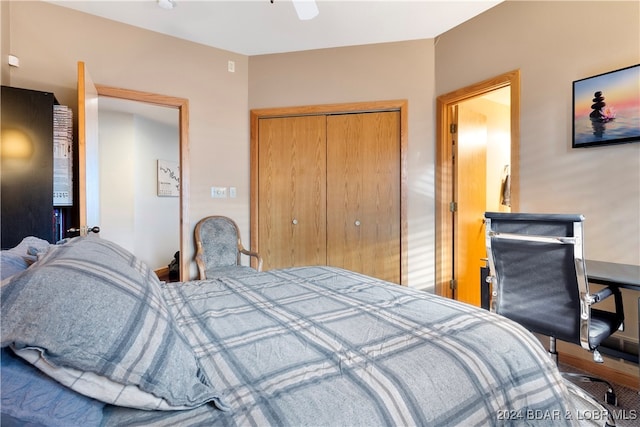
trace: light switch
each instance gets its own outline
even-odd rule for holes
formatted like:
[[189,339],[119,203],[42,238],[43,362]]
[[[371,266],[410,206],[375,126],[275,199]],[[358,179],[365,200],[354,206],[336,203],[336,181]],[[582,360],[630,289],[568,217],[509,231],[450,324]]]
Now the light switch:
[[211,187],[211,197],[214,198],[227,198],[227,188],[225,187]]
[[236,188],[237,187],[229,187],[229,197],[231,198],[235,198],[237,197]]

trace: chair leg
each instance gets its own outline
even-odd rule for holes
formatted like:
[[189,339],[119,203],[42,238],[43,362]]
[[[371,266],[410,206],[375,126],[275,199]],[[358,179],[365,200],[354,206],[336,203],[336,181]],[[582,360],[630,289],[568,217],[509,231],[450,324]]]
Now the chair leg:
[[556,348],[556,338],[554,337],[550,337],[549,349],[549,353],[552,359],[557,366],[558,364],[558,354]]
[[597,349],[594,349],[593,352],[593,358],[594,362],[599,363],[604,363],[604,360],[600,353]]

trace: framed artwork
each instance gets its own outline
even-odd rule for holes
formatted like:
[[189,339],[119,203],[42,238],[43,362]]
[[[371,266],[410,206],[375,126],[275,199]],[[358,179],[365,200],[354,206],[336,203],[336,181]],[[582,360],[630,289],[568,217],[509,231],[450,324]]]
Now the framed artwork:
[[640,141],[640,64],[578,80],[573,82],[573,136],[572,147],[576,148],[636,142]]
[[175,161],[159,160],[157,162],[157,182],[158,180],[157,193],[158,196],[177,197],[180,195],[180,177],[179,162]]

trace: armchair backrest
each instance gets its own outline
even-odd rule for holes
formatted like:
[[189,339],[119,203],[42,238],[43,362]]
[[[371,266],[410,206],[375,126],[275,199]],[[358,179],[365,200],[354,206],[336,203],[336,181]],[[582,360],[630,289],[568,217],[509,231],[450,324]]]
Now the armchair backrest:
[[196,257],[208,268],[214,268],[238,265],[240,264],[240,236],[237,224],[229,218],[221,216],[209,216],[199,221],[195,229]]
[[492,310],[519,323],[532,331],[580,345],[588,338],[590,306],[587,300],[589,295],[583,248],[583,227],[584,217],[580,215],[551,214],[503,213],[486,212],[485,216],[486,222],[486,243],[492,286]]

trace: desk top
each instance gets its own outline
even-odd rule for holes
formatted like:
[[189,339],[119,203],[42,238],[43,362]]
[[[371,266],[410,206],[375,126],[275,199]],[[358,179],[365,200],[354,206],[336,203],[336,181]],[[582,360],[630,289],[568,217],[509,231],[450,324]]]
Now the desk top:
[[640,291],[640,266],[636,265],[622,264],[609,262],[590,260],[586,260],[587,272],[587,276],[589,281],[602,284],[615,286],[632,289]]

